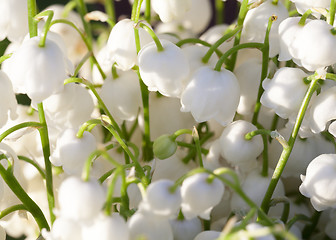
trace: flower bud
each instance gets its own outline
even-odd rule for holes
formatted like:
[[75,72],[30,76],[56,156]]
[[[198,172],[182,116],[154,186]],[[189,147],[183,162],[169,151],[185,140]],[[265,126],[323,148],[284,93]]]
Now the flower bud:
[[171,156],[175,153],[177,148],[177,144],[171,137],[171,136],[166,134],[161,136],[154,141],[153,148],[154,154],[157,158],[162,160],[167,158]]

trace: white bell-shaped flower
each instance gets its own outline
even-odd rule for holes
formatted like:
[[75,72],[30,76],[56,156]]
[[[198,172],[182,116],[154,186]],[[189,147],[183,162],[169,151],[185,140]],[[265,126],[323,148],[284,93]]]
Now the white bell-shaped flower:
[[295,62],[309,71],[314,71],[320,68],[332,65],[336,63],[336,36],[331,31],[333,27],[325,21],[321,20],[312,20],[307,23],[295,38],[292,43],[292,47],[294,52],[293,56],[299,60]]
[[312,160],[312,162],[308,165],[305,176],[301,175],[302,184],[300,185],[299,190],[303,195],[309,198],[314,208],[318,211],[322,211],[329,208],[336,208],[336,154],[323,154]]
[[12,84],[6,73],[1,70],[0,71],[0,83],[1,87],[0,90],[0,94],[4,100],[1,105],[0,108],[0,128],[4,126],[6,123],[8,119],[8,115],[10,115],[10,118],[13,120],[18,117],[16,111],[17,107],[17,103],[13,89]]
[[273,57],[278,54],[280,50],[279,41],[278,29],[280,22],[288,17],[288,12],[285,6],[280,1],[275,5],[271,0],[267,0],[257,7],[252,9],[247,12],[244,22],[242,33],[242,42],[259,42],[263,44],[269,19],[273,15],[277,15],[277,20],[273,22],[270,32],[269,39],[270,49],[269,56]]
[[[129,70],[134,66],[138,64],[136,47],[134,31],[135,24],[132,20],[128,19],[123,19],[116,24],[113,28],[109,36],[107,44],[111,56],[113,60],[117,63],[118,67],[124,71]],[[138,28],[141,47],[152,41],[153,41],[150,35],[143,29]]]
[[67,218],[63,217],[58,217],[53,224],[50,232],[45,231],[45,229],[41,232],[44,239],[49,240],[82,240],[82,227],[80,223],[72,219]]
[[289,68],[285,67],[279,69],[274,76],[272,80],[267,78],[264,80],[262,85],[265,91],[262,95],[260,100],[263,105],[274,110],[276,114],[285,119],[295,116],[299,110],[300,107],[308,87],[304,82],[304,78],[308,76],[305,72],[298,68]]
[[312,99],[311,106],[309,113],[310,125],[311,130],[315,133],[321,132],[325,130],[328,122],[334,119],[336,119],[336,111],[335,107],[336,95],[336,87],[332,87],[322,92],[316,97]]
[[5,0],[1,0],[0,3],[0,41],[4,40],[6,37],[12,42],[20,42],[28,32],[28,20],[27,1],[23,0],[13,0],[9,1]]
[[257,130],[257,128],[252,124],[246,121],[242,120],[238,120],[228,125],[224,130],[220,138],[220,142],[222,151],[222,155],[228,162],[234,166],[238,166],[244,169],[249,168],[256,162],[256,158],[262,153],[263,149],[263,144],[261,135],[256,136],[249,140],[245,140],[245,135],[250,132]]
[[95,218],[101,211],[103,207],[105,200],[105,191],[101,185],[96,180],[92,180],[85,182],[79,178],[72,176],[64,180],[59,187],[58,196],[59,207],[60,207],[58,214],[63,217],[79,221],[89,220]]
[[[269,183],[271,179],[271,176],[267,177],[263,177],[258,171],[254,170],[249,173],[245,178],[241,186],[241,187],[244,192],[256,205],[260,206],[262,202],[264,196],[267,190]],[[238,194],[234,192],[231,199],[231,208],[235,213],[244,215],[251,209],[247,204]],[[280,179],[277,185],[273,194],[273,198],[284,197],[285,193],[284,187]],[[282,207],[283,206],[277,207],[281,213]]]
[[173,232],[174,238],[174,240],[193,240],[196,236],[198,234],[202,231],[203,227],[202,226],[201,220],[199,218],[195,217],[196,218],[188,219],[184,219],[182,220],[178,219],[174,220],[170,220],[170,224]]
[[196,71],[193,77],[181,95],[181,112],[190,112],[198,123],[214,119],[224,126],[232,122],[234,116],[239,103],[240,93],[240,89],[238,81],[233,73],[225,69],[218,71],[212,69],[212,68],[205,66]]
[[[299,22],[301,18],[299,17],[289,17],[284,20],[279,24],[278,33],[279,33],[280,49],[278,60],[281,61],[287,61],[292,59],[293,58],[294,58],[296,63],[301,61],[297,59],[296,50],[293,46],[294,39],[299,35],[302,30],[304,26],[305,25],[300,25]],[[310,21],[310,19],[306,19],[306,23]]]
[[248,115],[253,113],[255,104],[257,100],[258,90],[260,82],[261,76],[262,65],[259,59],[255,58],[250,58],[239,65],[234,71],[235,76],[236,76],[239,83],[241,92],[239,104],[237,109],[237,113],[244,115]]
[[219,238],[221,234],[221,232],[219,231],[207,230],[209,231],[204,231],[198,234],[194,239],[195,240],[215,240]]
[[209,174],[205,173],[200,173],[191,176],[184,180],[181,187],[182,203],[182,212],[186,219],[190,219],[199,216],[204,219],[210,219],[210,214],[213,207],[217,205],[220,201],[224,193],[224,185],[219,179],[215,178],[209,180]]
[[28,95],[33,102],[37,103],[41,102],[50,96],[63,90],[64,86],[64,81],[67,77],[67,73],[68,61],[57,43],[47,38],[44,47],[39,47],[40,37],[34,37],[24,41],[17,51],[13,54],[11,58],[7,60],[7,73],[12,82],[15,93],[24,93]]
[[74,129],[66,129],[57,140],[55,149],[51,157],[51,161],[54,165],[63,167],[63,169],[67,174],[80,176],[82,172],[85,162],[90,155],[96,148],[96,141],[94,136],[86,130],[81,138],[76,137],[77,131]]
[[60,92],[51,96],[44,101],[44,109],[50,120],[55,126],[62,126],[62,128],[77,128],[82,124],[89,119],[94,109],[94,103],[92,97],[89,92],[85,88],[78,84],[71,83],[65,85],[63,91]]
[[83,236],[82,240],[90,240],[94,239],[105,240],[128,240],[129,238],[129,231],[127,225],[125,221],[119,214],[115,213],[110,216],[108,216],[101,214],[94,219],[92,224],[91,224],[83,229]]
[[170,189],[174,184],[173,180],[163,179],[151,183],[146,190],[146,194],[141,204],[140,203],[140,208],[144,210],[149,211],[154,214],[169,218],[176,217],[180,208],[182,200],[181,195],[180,188],[177,188],[174,192]]
[[182,91],[186,84],[187,78],[189,74],[190,68],[187,59],[181,49],[172,43],[166,40],[162,40],[161,42],[164,49],[163,51],[158,51],[156,46],[154,42],[150,43],[143,47],[139,53],[138,59],[139,63],[139,70],[143,81],[147,86],[150,91],[159,91],[162,95],[170,97],[180,97]]
[[104,82],[100,92],[100,96],[113,116],[115,116],[121,120],[132,121],[137,117],[139,110],[141,106],[141,94],[138,77],[135,72],[131,71],[120,73],[119,77],[115,79],[108,77]]
[[[318,13],[320,9],[325,9],[329,8],[330,4],[330,1],[328,0],[292,0],[293,3],[295,3],[295,6],[297,10],[300,14],[304,14],[307,10],[311,9],[313,12]],[[319,16],[321,14],[319,14],[315,16]]]
[[[211,2],[206,0],[191,0],[191,8],[184,14],[182,19],[181,20],[181,25],[186,29],[196,34],[198,34],[205,30],[205,29],[209,24],[211,20],[212,16],[212,13]],[[180,8],[182,0],[176,0],[180,3],[178,7]]]
[[159,16],[162,22],[172,22],[170,21],[181,19],[191,7],[192,0],[152,0],[151,5],[153,9]]
[[142,211],[138,211],[131,216],[127,222],[128,228],[129,228],[130,236],[129,240],[136,240],[140,239],[153,240],[173,240],[173,233],[169,223],[169,220],[156,215],[145,213]]

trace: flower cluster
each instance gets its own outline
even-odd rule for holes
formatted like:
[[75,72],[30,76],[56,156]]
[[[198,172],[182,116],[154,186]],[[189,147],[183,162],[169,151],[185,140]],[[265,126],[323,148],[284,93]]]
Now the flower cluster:
[[[55,240],[202,240],[245,239],[336,239],[336,139],[336,26],[335,20],[336,0],[244,0],[234,1],[239,8],[237,19],[230,25],[223,22],[226,0],[131,0],[132,14],[117,19],[113,0],[70,1],[65,5],[52,5],[38,12],[37,0],[0,0],[0,40],[7,46],[0,58],[0,93],[3,97],[0,110],[0,240],[9,236],[15,238]],[[215,23],[210,24],[213,15]]]

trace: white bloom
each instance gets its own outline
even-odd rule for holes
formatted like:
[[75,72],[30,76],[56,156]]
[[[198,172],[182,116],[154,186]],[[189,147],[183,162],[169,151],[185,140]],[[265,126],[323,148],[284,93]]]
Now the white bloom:
[[280,50],[279,41],[278,29],[280,22],[288,17],[288,12],[284,5],[279,1],[275,6],[271,0],[267,0],[259,6],[248,11],[245,18],[242,33],[242,42],[258,42],[263,43],[265,36],[268,23],[269,19],[272,15],[276,15],[277,19],[272,25],[269,37],[270,51],[269,56],[273,57],[278,54]]
[[[329,8],[330,4],[330,1],[328,0],[292,0],[293,4],[294,2],[297,10],[300,14],[304,14],[307,10],[311,9],[314,12],[319,13],[324,7],[324,9]],[[313,15],[319,16],[321,14],[316,15],[316,14]]]
[[205,219],[210,219],[210,215],[212,208],[218,204],[222,198],[224,191],[224,186],[222,182],[217,178],[211,179],[211,183],[208,179],[210,174],[204,173],[200,173],[191,176],[184,180],[181,187],[182,203],[182,211],[186,219],[190,219],[199,216]]
[[137,211],[134,215],[131,216],[127,222],[128,227],[130,232],[130,236],[129,240],[136,240],[140,239],[153,240],[173,240],[173,233],[168,220],[165,218],[160,217],[156,215],[150,214],[146,214],[141,211]]
[[52,228],[50,232],[44,231],[42,229],[42,234],[45,239],[48,240],[82,240],[82,228],[80,222],[75,221],[71,219],[63,217],[58,217],[53,224]]
[[94,109],[94,103],[92,97],[86,89],[80,85],[75,83],[65,84],[63,91],[60,92],[51,96],[44,101],[44,109],[46,114],[49,118],[52,123],[62,128],[76,128],[89,119]]
[[162,22],[169,22],[175,20],[181,19],[190,8],[191,6],[191,0],[152,0],[151,5],[153,9],[159,16]]
[[11,41],[18,42],[22,40],[24,36],[28,33],[28,23],[27,18],[28,20],[27,1],[25,0],[0,0],[0,41],[4,40],[7,37]]
[[180,97],[182,91],[186,83],[186,79],[189,73],[189,65],[187,60],[182,50],[172,43],[163,39],[161,42],[164,50],[159,52],[154,42],[150,43],[143,47],[139,53],[138,59],[139,63],[139,70],[143,81],[147,86],[150,91],[159,91],[162,95],[170,97]]
[[224,126],[232,121],[239,103],[240,89],[238,82],[234,74],[227,70],[216,71],[206,66],[201,68],[196,72],[183,92],[181,96],[181,112],[190,112],[198,123],[214,119]]
[[336,86],[331,88],[330,88],[320,93],[317,97],[312,100],[309,114],[310,118],[310,127],[313,132],[316,133],[320,132],[325,130],[328,122],[334,119],[336,119],[336,111],[335,107],[336,95]]
[[85,131],[81,139],[76,136],[77,132],[75,129],[66,129],[57,140],[56,144],[56,148],[54,152],[51,157],[52,163],[57,166],[62,166],[65,172],[71,175],[76,175],[80,176],[82,172],[85,162],[89,156],[96,148],[96,141],[94,136],[90,132]]
[[204,231],[200,233],[193,239],[196,240],[215,240],[219,238],[221,234],[221,232],[219,231]]
[[308,165],[305,176],[301,175],[302,184],[299,186],[300,193],[309,198],[314,208],[318,211],[322,211],[329,208],[336,208],[336,154],[323,154],[312,160],[312,162]]
[[296,116],[297,112],[298,112],[308,87],[304,82],[303,79],[308,76],[305,72],[298,68],[289,68],[285,67],[279,69],[275,74],[272,80],[270,79],[265,79],[262,85],[265,90],[260,100],[263,105],[274,110],[276,114],[285,119],[291,117]]
[[200,219],[195,217],[189,220],[185,219],[181,220],[178,219],[174,220],[170,220],[170,224],[173,232],[174,238],[174,240],[193,240],[197,234],[199,234],[202,230],[202,224]]
[[260,84],[261,76],[262,65],[259,59],[255,58],[249,58],[249,59],[240,64],[234,71],[235,76],[236,76],[239,83],[241,92],[239,104],[237,110],[238,113],[244,115],[252,114],[254,110],[254,106],[257,100],[258,89]]
[[18,50],[13,54],[11,58],[7,60],[7,73],[13,84],[14,91],[17,93],[26,93],[31,98],[33,102],[37,103],[41,102],[50,96],[63,90],[64,86],[64,81],[67,77],[67,71],[66,71],[68,64],[66,59],[62,51],[56,43],[47,38],[46,40],[45,47],[39,47],[40,37],[34,37],[24,41]]
[[256,158],[260,155],[263,150],[263,144],[261,136],[255,136],[250,140],[246,140],[245,137],[246,134],[257,129],[254,125],[246,121],[238,120],[228,125],[224,130],[220,138],[220,142],[222,151],[222,155],[231,165],[238,166],[244,169],[248,168],[250,170],[251,165],[255,164]]
[[169,218],[177,216],[182,201],[181,197],[180,186],[173,192],[169,189],[175,184],[172,180],[163,179],[151,183],[148,187],[144,198],[140,206],[144,210],[152,212],[154,214],[162,216]]
[[101,89],[100,95],[102,99],[113,116],[115,116],[121,120],[132,121],[137,117],[141,103],[140,89],[138,77],[135,72],[131,71],[120,73],[119,77],[115,79],[112,79],[109,77],[105,80]]
[[[292,43],[293,57],[295,62],[309,71],[313,71],[336,63],[336,36],[331,33],[332,26],[325,21],[321,20],[312,20],[305,24],[305,25],[295,38]],[[300,61],[295,61],[296,58]]]
[[61,183],[58,193],[58,199],[60,208],[58,213],[60,216],[79,221],[85,220],[89,220],[95,217],[99,214],[103,207],[105,200],[105,192],[102,186],[96,180],[92,180],[85,182],[80,179],[76,177],[69,177]]
[[129,231],[127,227],[127,225],[125,221],[119,214],[115,213],[110,216],[106,216],[105,214],[101,214],[93,220],[93,224],[85,227],[83,230],[83,236],[82,240],[90,240],[94,239],[105,240],[128,240],[129,238]]
[[1,104],[0,109],[0,128],[4,126],[8,120],[8,116],[10,113],[10,117],[12,120],[18,117],[16,111],[17,107],[17,103],[13,89],[12,84],[6,73],[1,70],[0,71],[0,83],[1,87],[0,90],[0,94],[4,100]]
[[[117,63],[118,67],[124,71],[129,70],[134,66],[138,64],[136,46],[135,42],[134,27],[135,23],[129,19],[123,19],[116,24],[113,28],[109,36],[107,44],[111,56],[113,60]],[[143,28],[138,28],[141,47],[152,41],[151,37]]]

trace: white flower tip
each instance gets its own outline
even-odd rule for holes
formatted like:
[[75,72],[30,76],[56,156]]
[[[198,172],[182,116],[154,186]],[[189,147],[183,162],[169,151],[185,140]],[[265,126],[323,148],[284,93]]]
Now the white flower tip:
[[108,15],[100,11],[94,11],[87,13],[84,17],[84,19],[87,21],[92,21],[92,20],[94,21],[107,22],[108,18]]

